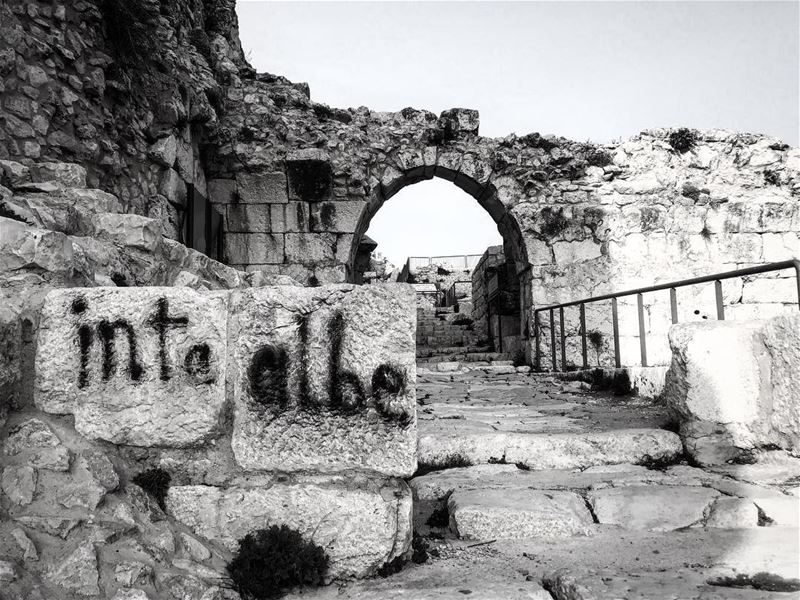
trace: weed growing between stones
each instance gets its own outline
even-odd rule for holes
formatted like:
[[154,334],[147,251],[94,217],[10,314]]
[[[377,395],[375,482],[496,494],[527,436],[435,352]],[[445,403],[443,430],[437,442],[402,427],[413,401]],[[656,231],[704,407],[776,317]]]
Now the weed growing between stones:
[[762,527],[770,526],[774,524],[774,520],[768,516],[760,506],[756,505],[758,515],[757,526]]
[[439,500],[440,506],[433,511],[426,522],[428,526],[436,528],[445,528],[449,527],[449,511],[448,504],[449,498],[452,494],[452,489]]
[[422,564],[428,561],[429,555],[429,545],[427,541],[414,530],[412,541],[412,555],[411,560],[416,564]]
[[778,172],[768,169],[763,172],[765,183],[770,185],[779,186],[781,185],[780,175]]
[[739,574],[732,577],[720,577],[708,580],[707,583],[712,586],[738,588],[751,588],[756,590],[774,592],[793,592],[800,591],[800,579],[789,579],[773,574],[765,572],[760,572],[753,575]]
[[[427,541],[414,530],[412,540],[412,554],[410,560],[416,564],[422,564],[428,561],[428,555],[429,545]],[[377,574],[381,577],[385,578],[395,574],[401,571],[408,561],[402,556],[399,556],[386,563],[378,569]]]
[[564,212],[562,208],[555,209],[551,207],[545,207],[540,211],[540,216],[542,220],[541,233],[545,238],[552,238],[563,232],[569,225],[568,219],[564,216]]
[[418,469],[412,477],[418,477],[436,471],[454,468],[458,468],[472,466],[472,462],[466,457],[458,453],[453,453],[444,457],[443,459],[430,462],[422,461],[418,462]]
[[653,457],[648,454],[644,455],[640,460],[634,464],[645,467],[649,470],[660,471],[665,471],[668,467],[680,464],[684,461],[684,457],[683,452],[674,456]]
[[167,471],[159,468],[155,468],[140,473],[133,477],[132,482],[137,485],[154,498],[162,510],[166,510],[165,506],[165,502],[171,479],[171,477]]
[[588,166],[604,167],[609,165],[613,162],[611,156],[608,152],[596,150],[591,152],[586,159]]
[[604,338],[603,333],[597,330],[592,330],[587,332],[586,336],[588,341],[591,345],[595,353],[596,357],[596,362],[599,366],[600,362],[600,354],[603,348]]
[[312,542],[304,540],[299,532],[284,525],[279,526],[273,525],[266,529],[262,529],[251,532],[239,541],[239,549],[227,566],[227,570],[234,584],[235,588],[244,600],[260,600],[280,597],[290,588],[300,585],[319,585],[323,583],[325,573],[329,565],[329,558],[323,548]]
[[[490,464],[504,464],[502,465],[511,464],[507,461],[505,453],[499,460],[495,457],[490,457],[487,462]],[[526,471],[530,471],[532,469],[528,465],[522,462],[513,463],[518,469]]]
[[678,152],[684,153],[692,149],[695,145],[697,140],[697,136],[695,132],[687,128],[681,128],[669,134],[668,141],[671,147]]

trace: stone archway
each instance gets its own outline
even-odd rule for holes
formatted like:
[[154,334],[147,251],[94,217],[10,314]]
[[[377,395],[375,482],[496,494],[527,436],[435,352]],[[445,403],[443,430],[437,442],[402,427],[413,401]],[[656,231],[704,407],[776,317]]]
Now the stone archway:
[[530,266],[524,238],[519,223],[509,207],[502,202],[497,188],[491,180],[493,172],[491,166],[471,155],[453,151],[445,151],[434,147],[401,162],[405,168],[400,170],[390,166],[384,168],[381,178],[375,182],[359,217],[352,240],[347,265],[347,281],[354,281],[358,249],[372,219],[386,202],[403,188],[425,180],[440,178],[451,182],[475,199],[494,221],[503,240],[504,253],[513,261],[519,289],[519,333],[523,348],[527,346],[528,330],[526,316],[531,306]]

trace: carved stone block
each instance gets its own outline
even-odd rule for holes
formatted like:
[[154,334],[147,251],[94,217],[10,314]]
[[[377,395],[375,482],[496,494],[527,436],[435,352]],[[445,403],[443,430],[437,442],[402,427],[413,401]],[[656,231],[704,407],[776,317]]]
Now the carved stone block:
[[262,470],[335,472],[351,469],[365,469],[398,476],[412,475],[416,467],[415,358],[415,307],[413,287],[404,285],[358,286],[340,284],[317,288],[271,287],[232,292],[229,327],[231,376],[235,410],[232,446],[236,461],[247,470]]
[[54,290],[47,297],[43,307],[35,364],[35,402],[38,408],[48,413],[75,414],[75,428],[84,436],[120,444],[183,447],[200,444],[216,434],[225,397],[228,293],[198,293],[187,288],[150,288],[79,288]]

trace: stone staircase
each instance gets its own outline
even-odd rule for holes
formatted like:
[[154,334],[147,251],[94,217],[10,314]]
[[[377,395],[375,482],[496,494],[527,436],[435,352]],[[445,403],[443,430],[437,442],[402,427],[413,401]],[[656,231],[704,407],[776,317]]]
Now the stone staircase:
[[453,307],[419,307],[417,311],[417,346],[433,348],[460,347],[477,346],[479,333],[474,331],[472,319],[459,313],[455,313]]
[[494,352],[490,346],[479,344],[486,341],[480,339],[481,332],[475,331],[472,320],[468,317],[454,312],[453,307],[426,307],[417,309],[417,367],[425,370],[449,372],[458,370],[489,367],[504,367],[510,372],[514,371],[512,357],[507,354]]

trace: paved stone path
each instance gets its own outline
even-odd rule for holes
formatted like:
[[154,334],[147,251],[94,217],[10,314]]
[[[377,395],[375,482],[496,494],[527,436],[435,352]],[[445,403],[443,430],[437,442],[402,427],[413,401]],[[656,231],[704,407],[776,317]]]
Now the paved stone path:
[[584,384],[559,381],[547,376],[485,369],[451,373],[421,371],[418,377],[420,473],[409,481],[414,493],[414,528],[428,546],[429,559],[423,564],[410,564],[394,575],[301,594],[305,598],[436,598],[584,600],[593,599],[756,599],[800,598],[800,460],[772,451],[754,465],[731,465],[714,472],[693,467],[682,460],[682,450],[667,410],[648,401],[589,391]]

